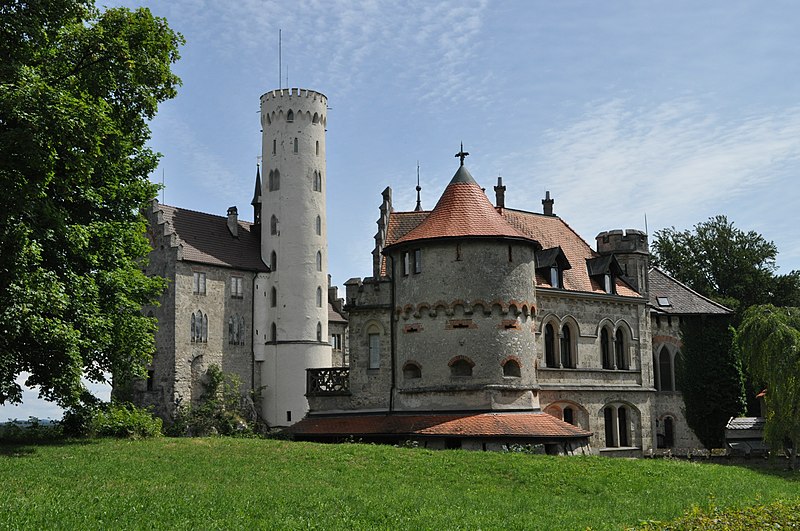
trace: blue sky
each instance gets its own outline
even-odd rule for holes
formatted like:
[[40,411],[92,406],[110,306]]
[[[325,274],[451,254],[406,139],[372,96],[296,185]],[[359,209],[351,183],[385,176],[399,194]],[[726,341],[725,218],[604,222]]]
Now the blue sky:
[[[554,210],[591,244],[599,231],[617,228],[643,228],[646,215],[649,232],[665,227],[688,228],[717,214],[726,214],[740,229],[757,231],[777,244],[779,273],[800,269],[800,238],[796,229],[800,199],[800,31],[799,2],[717,2],[439,1],[239,1],[176,0],[141,2],[111,2],[107,5],[146,6],[185,36],[187,42],[175,70],[184,81],[177,98],[164,104],[152,125],[152,147],[164,155],[154,181],[165,177],[167,204],[222,215],[234,204],[244,219],[252,219],[251,201],[257,157],[260,153],[259,96],[268,90],[287,85],[324,92],[329,102],[327,156],[329,264],[334,284],[371,274],[371,255],[381,190],[391,185],[396,210],[414,209],[417,160],[420,164],[423,206],[430,210],[457,168],[460,141],[471,155],[466,162],[473,176],[490,192],[499,174],[507,187],[507,207],[539,211],[546,189],[555,199]],[[37,405],[0,410],[0,417],[48,416]],[[278,80],[278,29],[283,35],[283,75]]]

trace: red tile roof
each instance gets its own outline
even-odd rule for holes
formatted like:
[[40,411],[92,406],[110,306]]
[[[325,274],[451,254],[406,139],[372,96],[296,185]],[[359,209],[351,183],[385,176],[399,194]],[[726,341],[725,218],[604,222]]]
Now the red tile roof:
[[237,238],[232,235],[227,226],[227,217],[208,214],[156,203],[155,209],[162,211],[164,221],[177,236],[182,249],[182,260],[252,271],[268,271],[261,259],[259,230],[250,222],[238,221]]
[[513,227],[499,214],[480,187],[474,180],[465,167],[461,166],[448,185],[433,210],[416,226],[394,241],[392,245],[415,241],[442,238],[465,237],[508,237],[529,240],[528,236]]
[[457,413],[346,415],[329,417],[307,417],[288,429],[296,435],[303,437],[374,436],[424,436],[494,438],[526,438],[549,439],[582,438],[590,437],[592,433],[544,413],[492,412],[490,413]]
[[[587,269],[586,260],[599,256],[568,224],[558,217],[511,209],[491,207],[493,211],[498,212],[512,228],[538,242],[545,249],[561,247],[572,268],[563,272],[563,287],[568,290],[598,293],[605,293],[604,287],[590,277]],[[433,212],[399,212],[391,211],[389,219],[386,246],[403,241],[407,241],[407,236],[416,228],[421,228],[424,220]],[[638,293],[621,280],[616,279],[616,293],[621,296],[640,297]],[[536,286],[549,287],[549,278],[536,274]],[[481,193],[486,201],[485,194]]]

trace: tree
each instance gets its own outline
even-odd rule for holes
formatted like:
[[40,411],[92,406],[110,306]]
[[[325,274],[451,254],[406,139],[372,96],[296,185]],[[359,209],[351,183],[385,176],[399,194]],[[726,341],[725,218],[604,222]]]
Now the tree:
[[790,454],[790,469],[796,470],[797,462],[797,452],[800,447],[800,308],[796,307],[778,308],[771,305],[760,305],[749,308],[745,314],[736,336],[737,343],[747,370],[755,380],[767,386],[765,401],[767,411],[765,433],[765,438],[774,447],[780,447],[787,441],[791,443]]
[[776,257],[778,252],[776,245],[754,231],[745,232],[737,228],[722,214],[696,225],[693,230],[678,231],[673,227],[657,231],[652,247],[653,263],[696,291],[733,309],[740,315],[750,306],[756,304],[793,302],[800,299],[800,272],[794,271],[786,275],[777,275]]
[[142,376],[154,348],[155,321],[140,314],[142,305],[154,303],[164,286],[164,279],[146,277],[142,271],[149,248],[140,208],[158,192],[147,176],[156,168],[158,156],[144,145],[151,135],[146,121],[154,117],[159,103],[175,96],[179,79],[169,70],[184,39],[147,10],[110,9],[100,12],[90,0],[6,1],[0,7],[0,201],[0,403],[21,401],[21,390],[15,379],[23,372],[30,373],[25,384],[39,386],[41,396],[68,408],[90,398],[80,377],[102,383],[107,372],[123,380]]

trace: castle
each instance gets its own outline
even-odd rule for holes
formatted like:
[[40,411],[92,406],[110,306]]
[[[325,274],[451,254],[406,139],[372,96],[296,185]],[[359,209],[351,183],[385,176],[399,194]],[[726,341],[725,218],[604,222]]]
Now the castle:
[[637,230],[600,232],[594,250],[556,214],[548,192],[541,214],[505,207],[506,188],[498,178],[494,205],[468,170],[462,148],[455,173],[433,210],[395,211],[389,187],[382,194],[371,277],[348,279],[343,302],[327,275],[325,131],[328,99],[312,90],[280,89],[261,96],[263,171],[257,170],[252,223],[240,221],[234,206],[225,218],[154,203],[147,213],[152,250],[148,272],[171,280],[160,306],[144,310],[158,318],[157,349],[146,380],[134,384],[134,399],[169,420],[179,404],[200,399],[204,374],[212,363],[239,376],[245,389],[260,389],[259,412],[270,426],[287,426],[297,439],[336,441],[350,437],[380,442],[415,440],[430,448],[499,449],[509,444],[542,444],[548,452],[640,456],[658,447],[700,447],[684,418],[682,397],[675,384],[674,365],[680,346],[680,320],[725,317],[729,310],[705,298],[650,265],[647,235]]

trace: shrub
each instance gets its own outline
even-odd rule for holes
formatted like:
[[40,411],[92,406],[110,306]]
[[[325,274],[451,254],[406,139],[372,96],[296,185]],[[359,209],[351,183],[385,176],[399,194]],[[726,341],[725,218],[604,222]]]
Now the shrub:
[[262,431],[256,417],[253,400],[241,394],[241,381],[236,374],[225,374],[217,365],[210,365],[206,373],[206,379],[204,393],[197,405],[179,408],[174,422],[168,431],[169,436],[201,436],[216,435],[250,437],[255,436]]
[[73,408],[65,412],[62,422],[63,434],[70,437],[100,437],[141,438],[161,436],[162,430],[162,419],[153,416],[149,410],[125,403],[110,402],[112,403],[94,404]]

